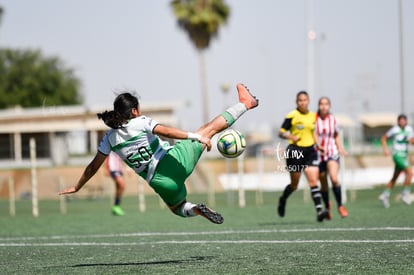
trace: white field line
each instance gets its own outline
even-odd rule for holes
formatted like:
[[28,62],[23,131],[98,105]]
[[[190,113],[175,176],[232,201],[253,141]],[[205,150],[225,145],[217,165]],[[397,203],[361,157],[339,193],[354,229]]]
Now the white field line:
[[[281,233],[323,232],[348,232],[371,231],[414,231],[414,227],[377,227],[365,228],[361,227],[359,228],[315,228],[293,229],[250,230],[207,231],[197,232],[144,232],[117,234],[99,234],[72,236],[50,236],[28,237],[20,237],[0,238],[0,247],[36,246],[118,246],[141,245],[170,244],[205,244],[209,243],[228,244],[243,244],[262,243],[267,244],[312,243],[413,243],[414,239],[398,240],[308,240],[237,240],[233,241],[225,240],[196,240],[192,241],[180,240],[136,242],[49,242],[55,240],[81,239],[84,238],[112,238],[145,237],[166,236],[170,237],[174,236],[215,235],[244,234],[258,234]],[[26,241],[50,241],[45,243],[30,243]]]
[[63,239],[102,238],[134,237],[142,237],[165,236],[171,236],[214,235],[250,234],[257,234],[280,233],[294,233],[317,232],[348,232],[371,231],[414,231],[414,227],[372,227],[368,228],[361,227],[357,228],[314,228],[292,229],[245,230],[235,230],[213,231],[202,231],[182,232],[184,231],[176,232],[147,232],[125,233],[103,234],[79,235],[68,235],[42,236],[34,237],[36,236],[20,237],[0,237],[0,241],[17,241],[40,240],[59,240]]
[[113,243],[87,242],[55,243],[0,243],[0,247],[49,247],[72,246],[128,246],[151,245],[149,246],[158,245],[179,244],[183,245],[188,244],[305,244],[312,243],[310,244],[319,243],[327,244],[332,243],[343,243],[358,244],[377,243],[384,244],[389,243],[393,244],[397,243],[401,243],[405,244],[410,243],[414,243],[414,239],[408,239],[406,240],[237,240],[233,241],[223,240],[217,240],[183,241],[166,241],[144,242],[117,242]]

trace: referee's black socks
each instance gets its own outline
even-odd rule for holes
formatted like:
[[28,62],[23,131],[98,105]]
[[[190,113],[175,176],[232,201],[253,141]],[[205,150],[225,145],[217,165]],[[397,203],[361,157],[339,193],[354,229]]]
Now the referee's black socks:
[[311,187],[311,192],[312,198],[314,202],[316,210],[319,213],[322,209],[322,203],[321,194],[320,190],[318,186],[313,186],[315,187]]
[[286,186],[281,197],[283,200],[287,200],[288,197],[292,194],[294,190],[292,189],[291,184],[290,184]]

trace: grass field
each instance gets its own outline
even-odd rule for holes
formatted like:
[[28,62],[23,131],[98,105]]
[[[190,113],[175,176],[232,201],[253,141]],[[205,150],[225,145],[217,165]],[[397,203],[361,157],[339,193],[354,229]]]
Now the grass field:
[[[121,217],[110,216],[110,199],[84,200],[71,200],[68,204],[68,213],[64,215],[59,214],[59,201],[40,201],[40,217],[31,217],[31,201],[19,201],[17,205],[17,215],[13,217],[8,216],[8,201],[0,201],[0,274],[414,274],[414,205],[408,206],[400,202],[393,202],[390,209],[383,209],[376,198],[382,189],[358,191],[356,200],[347,204],[351,216],[342,220],[335,211],[332,220],[317,224],[312,202],[303,202],[302,191],[295,193],[288,202],[286,217],[282,219],[276,216],[277,193],[265,193],[263,206],[255,206],[254,193],[247,193],[247,207],[241,209],[235,206],[228,206],[225,194],[217,194],[215,207],[226,218],[223,225],[215,225],[200,217],[185,219],[173,215],[165,208],[161,209],[157,196],[147,196],[147,211],[139,214],[137,198],[131,197],[125,198],[123,204],[128,215]],[[206,201],[206,195],[190,195],[189,200],[196,202]],[[397,188],[394,194],[401,190]]]

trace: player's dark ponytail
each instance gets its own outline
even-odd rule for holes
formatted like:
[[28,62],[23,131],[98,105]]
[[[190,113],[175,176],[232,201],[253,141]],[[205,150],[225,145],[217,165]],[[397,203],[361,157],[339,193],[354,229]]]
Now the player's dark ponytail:
[[98,113],[97,115],[99,119],[102,119],[107,126],[113,129],[117,129],[122,128],[122,125],[124,120],[120,114],[114,111],[105,111],[102,113]]
[[97,114],[98,118],[103,120],[106,125],[113,129],[117,129],[122,128],[123,124],[127,122],[131,117],[131,112],[133,108],[139,109],[139,103],[137,97],[136,97],[129,93],[125,93],[118,95],[114,102],[114,111],[106,111],[102,113]]

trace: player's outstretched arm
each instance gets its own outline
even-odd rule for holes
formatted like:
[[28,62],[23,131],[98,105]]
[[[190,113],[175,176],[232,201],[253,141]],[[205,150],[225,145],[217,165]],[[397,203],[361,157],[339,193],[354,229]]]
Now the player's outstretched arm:
[[206,145],[208,150],[211,148],[211,143],[210,138],[194,133],[184,131],[180,129],[159,124],[153,128],[153,133],[165,137],[176,139],[190,139],[197,140],[201,143]]
[[107,156],[99,152],[98,151],[94,158],[88,165],[85,169],[78,182],[75,186],[67,188],[59,192],[59,195],[62,195],[75,193],[80,190],[83,186],[98,170],[105,160]]

